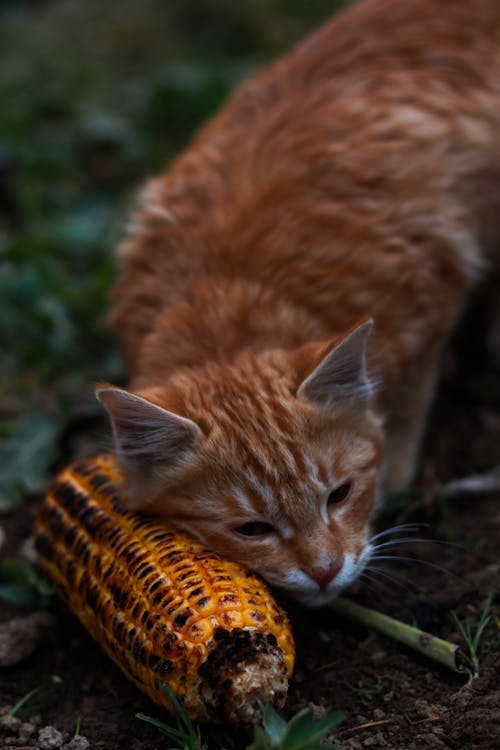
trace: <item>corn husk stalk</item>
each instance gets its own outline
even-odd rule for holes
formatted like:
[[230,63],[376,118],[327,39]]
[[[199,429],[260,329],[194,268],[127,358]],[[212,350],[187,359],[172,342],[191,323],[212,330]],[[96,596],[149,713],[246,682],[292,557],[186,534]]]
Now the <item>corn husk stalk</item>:
[[364,625],[370,629],[404,644],[436,662],[457,673],[466,674],[470,673],[472,666],[470,661],[457,644],[439,638],[414,626],[403,622],[372,609],[358,604],[346,598],[339,598],[329,606],[333,611],[352,620]]

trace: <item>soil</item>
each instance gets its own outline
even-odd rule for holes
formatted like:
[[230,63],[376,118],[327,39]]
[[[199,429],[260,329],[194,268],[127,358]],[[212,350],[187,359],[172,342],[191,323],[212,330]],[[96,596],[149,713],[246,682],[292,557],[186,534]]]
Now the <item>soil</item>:
[[[348,592],[357,601],[414,623],[439,636],[463,644],[451,612],[477,626],[488,596],[498,586],[500,514],[498,493],[464,494],[444,500],[430,490],[438,483],[490,469],[498,463],[500,439],[499,374],[474,345],[464,344],[449,358],[426,443],[418,492],[408,495],[403,508],[387,510],[377,523],[379,530],[405,521],[426,524],[417,534],[441,543],[412,542],[396,548],[399,555],[415,558],[415,562],[389,561],[382,574]],[[391,750],[492,750],[500,745],[500,644],[499,619],[491,618],[481,640],[479,676],[470,681],[391,641],[328,611],[306,610],[283,601],[292,621],[297,647],[297,661],[284,714],[289,717],[306,705],[319,717],[329,705],[344,712],[344,722],[329,739],[341,750],[384,749]],[[28,721],[34,727],[21,736],[19,726],[8,725],[0,730],[0,747],[38,748],[38,726],[53,725],[67,742],[78,727],[94,750],[160,750],[171,745],[156,729],[135,718],[138,711],[162,718],[161,711],[131,685],[58,601],[50,603],[53,624],[40,630],[37,649],[19,664],[0,670],[0,708],[12,705],[34,687],[44,686],[27,704]],[[18,512],[1,520],[8,537],[1,554],[11,557],[28,536],[39,499],[34,498]],[[251,731],[205,726],[201,734],[211,749],[242,750],[251,738]],[[61,450],[61,463],[75,456],[83,444],[88,454],[89,425],[74,425]],[[1,604],[0,621],[27,615],[37,609]],[[498,614],[498,597],[492,608]]]

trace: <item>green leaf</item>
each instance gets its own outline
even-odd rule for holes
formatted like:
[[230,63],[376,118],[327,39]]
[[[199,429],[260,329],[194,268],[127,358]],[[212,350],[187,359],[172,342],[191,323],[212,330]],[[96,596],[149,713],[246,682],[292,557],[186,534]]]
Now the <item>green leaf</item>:
[[0,562],[0,579],[6,580],[12,583],[15,583],[23,585],[31,585],[34,577],[34,569],[27,561],[16,558],[9,558]]
[[39,596],[43,602],[51,596],[54,590],[52,585],[49,580],[39,573],[37,569],[28,562],[21,559],[14,558],[4,560],[0,562],[0,598],[12,603],[21,604],[28,604],[32,603],[35,595]]
[[264,708],[263,715],[263,726],[269,737],[271,744],[278,746],[285,735],[287,728],[287,722],[277,713],[272,704],[268,703]]
[[304,709],[292,718],[288,725],[287,731],[282,744],[282,750],[304,750],[308,749],[317,742],[328,732],[342,721],[344,717],[343,713],[338,711],[330,712],[325,713],[320,719],[316,720],[313,718],[309,709]]
[[245,748],[248,750],[273,750],[273,748],[278,746],[272,746],[269,738],[267,734],[261,726],[258,725],[254,726],[254,731],[253,742]]
[[21,605],[31,604],[33,601],[33,591],[25,585],[13,583],[0,583],[0,599],[12,604]]
[[0,501],[11,498],[17,487],[21,487],[24,491],[32,493],[40,491],[45,487],[49,467],[56,455],[56,445],[62,426],[56,418],[44,413],[30,413],[17,426],[12,436],[4,440],[0,447]]

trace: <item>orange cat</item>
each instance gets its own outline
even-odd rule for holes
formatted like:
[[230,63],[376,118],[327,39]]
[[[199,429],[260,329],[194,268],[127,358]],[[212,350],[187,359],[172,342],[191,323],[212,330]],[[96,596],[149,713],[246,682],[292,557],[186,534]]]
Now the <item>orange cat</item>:
[[404,487],[411,479],[444,345],[463,308],[465,298],[500,242],[500,3],[492,0],[369,0],[350,9],[244,85],[165,174],[147,184],[128,239],[121,249],[123,272],[115,288],[112,324],[121,337],[131,377],[130,391],[102,385],[96,392],[111,417],[118,455],[126,473],[128,506],[159,514],[229,558],[237,560],[304,603],[317,606],[331,600],[360,574],[371,555],[370,524],[382,491]]

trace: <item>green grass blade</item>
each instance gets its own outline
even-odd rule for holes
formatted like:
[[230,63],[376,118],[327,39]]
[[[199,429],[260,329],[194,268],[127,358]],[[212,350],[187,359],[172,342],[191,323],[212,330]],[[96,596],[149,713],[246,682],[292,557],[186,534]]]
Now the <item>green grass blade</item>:
[[137,713],[135,717],[147,723],[148,723],[158,729],[170,739],[173,739],[179,741],[184,741],[184,734],[178,730],[153,717],[151,717],[142,713]]
[[[17,702],[10,710],[7,715],[16,716],[23,706],[37,693],[43,689],[45,685],[40,686],[36,687],[30,691],[24,696],[20,699]],[[0,716],[0,724],[2,718]]]
[[181,748],[181,750],[207,750],[207,745],[201,743],[200,735],[187,713],[183,705],[167,684],[163,683],[162,687],[170,703],[171,711],[175,723],[175,727],[167,724],[153,717],[148,716],[142,713],[136,714],[137,718],[150,724],[158,729],[170,739],[176,742],[176,748]]
[[474,637],[472,641],[474,653],[477,653],[480,641],[485,628],[489,622],[491,618],[490,612],[493,599],[493,592],[491,592],[488,597],[482,614]]
[[178,730],[184,738],[189,748],[195,750],[199,747],[199,736],[192,722],[188,716],[184,707],[166,683],[163,683],[162,688],[166,694],[171,705],[176,719]]
[[458,617],[455,612],[451,612],[452,617],[459,632],[464,641],[470,649],[470,638],[466,628]]

